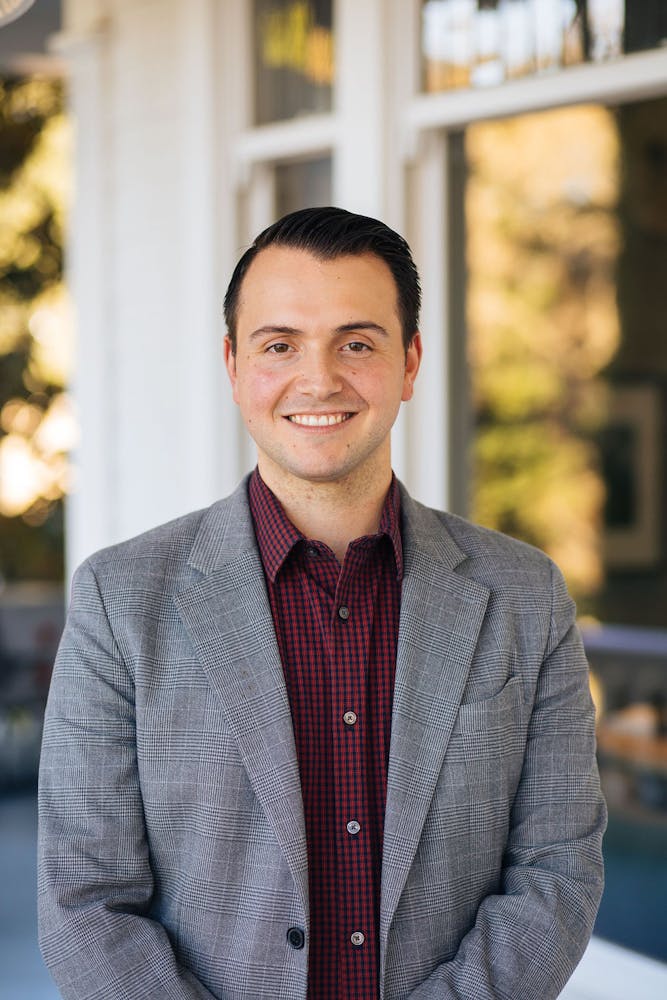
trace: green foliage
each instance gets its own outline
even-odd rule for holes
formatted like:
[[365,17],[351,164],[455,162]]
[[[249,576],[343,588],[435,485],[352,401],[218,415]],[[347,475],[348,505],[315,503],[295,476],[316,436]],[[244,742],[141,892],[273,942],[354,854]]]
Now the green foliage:
[[0,80],[0,477],[0,577],[8,580],[33,579],[60,580],[63,573],[63,526],[62,493],[50,482],[21,504],[13,496],[16,492],[16,465],[8,461],[6,444],[18,439],[25,444],[26,452],[45,467],[52,456],[41,455],[36,434],[55,402],[63,400],[65,364],[44,363],[44,324],[36,321],[48,311],[54,316],[64,301],[63,274],[64,225],[68,174],[67,130],[62,83],[50,79],[16,78]]
[[600,532],[605,493],[594,438],[606,415],[605,370],[619,347],[619,320],[614,288],[619,242],[616,206],[618,195],[618,138],[613,115],[603,109],[582,107],[472,126],[467,132],[468,186],[466,198],[469,278],[468,317],[472,387],[476,427],[473,457],[473,518],[547,551],[562,566],[572,590],[580,599],[596,592],[601,580]]

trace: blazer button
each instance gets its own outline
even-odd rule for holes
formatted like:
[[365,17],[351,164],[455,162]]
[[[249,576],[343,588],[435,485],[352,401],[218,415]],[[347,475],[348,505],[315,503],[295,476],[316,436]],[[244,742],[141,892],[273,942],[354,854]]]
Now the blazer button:
[[303,948],[305,943],[305,935],[303,930],[298,927],[290,927],[287,932],[287,940],[290,946],[295,949],[298,950]]

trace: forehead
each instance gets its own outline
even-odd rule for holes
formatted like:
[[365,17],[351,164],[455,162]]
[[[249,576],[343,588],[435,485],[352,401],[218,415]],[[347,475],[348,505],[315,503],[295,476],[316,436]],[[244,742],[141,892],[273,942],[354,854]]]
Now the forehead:
[[379,311],[398,320],[398,297],[396,284],[389,266],[377,255],[369,253],[355,255],[347,254],[328,259],[319,257],[305,250],[275,245],[260,250],[250,265],[241,285],[237,313],[240,322],[259,312],[283,310],[309,313],[315,310],[320,314],[326,309],[368,313],[354,318],[363,319],[377,318],[374,314]]

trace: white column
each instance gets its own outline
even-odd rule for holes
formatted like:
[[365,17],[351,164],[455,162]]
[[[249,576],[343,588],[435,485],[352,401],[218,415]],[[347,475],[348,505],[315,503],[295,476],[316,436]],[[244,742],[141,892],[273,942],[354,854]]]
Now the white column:
[[[386,187],[384,221],[403,235],[412,245],[419,232],[412,217],[413,207],[408,200],[410,186],[408,180],[416,156],[414,131],[407,128],[405,110],[419,86],[420,57],[419,44],[420,4],[418,0],[386,0],[386,16],[389,21],[383,45],[386,101],[383,172]],[[413,471],[420,461],[419,454],[414,454],[415,442],[411,429],[418,420],[418,413],[422,406],[421,396],[428,388],[428,376],[423,373],[418,376],[415,388],[416,397],[403,405],[392,434],[392,462],[394,471],[417,497],[420,484]],[[425,362],[425,370],[433,361],[429,346]]]
[[[220,13],[215,57],[219,68],[216,93],[218,127],[216,169],[219,185],[219,201],[216,219],[217,236],[220,255],[217,283],[221,315],[224,295],[233,268],[257,230],[250,230],[243,216],[242,205],[248,181],[248,169],[240,166],[235,155],[239,136],[250,124],[252,112],[253,74],[250,6],[247,0],[213,0],[218,4]],[[229,493],[245,473],[254,466],[256,459],[254,449],[233,400],[226,374],[219,388],[222,410],[221,424],[223,436],[220,447],[222,461],[220,484],[221,494]]]
[[74,390],[84,437],[76,459],[80,472],[78,490],[69,504],[67,545],[70,568],[91,550],[208,503],[234,486],[244,462],[237,413],[229,395],[222,359],[224,286],[238,251],[232,172],[228,162],[230,115],[221,114],[222,99],[233,102],[233,91],[223,92],[221,48],[233,48],[225,35],[219,0],[111,0],[96,5],[97,19],[90,23],[83,0],[69,0],[62,46],[71,64],[71,100],[77,122],[76,202],[70,237],[70,282],[79,318],[79,364]]
[[[209,117],[212,90],[205,3],[182,4],[176,0],[144,0],[140,3],[114,2],[112,69],[114,141],[112,159],[117,195],[112,222],[113,243],[112,294],[117,305],[117,381],[112,390],[115,402],[114,422],[122,455],[115,489],[119,537],[129,535],[214,498],[214,426],[211,376],[220,368],[211,301],[210,262],[215,249],[203,204],[212,202],[211,159],[213,121]],[[198,46],[199,66],[191,55],[191,47]]]
[[69,222],[66,262],[68,285],[76,308],[77,363],[72,389],[81,426],[81,441],[72,458],[76,470],[75,489],[66,501],[66,537],[69,573],[85,552],[109,541],[117,532],[113,494],[117,465],[117,439],[114,429],[114,400],[109,388],[116,380],[115,307],[108,279],[112,256],[109,227],[114,205],[113,177],[108,165],[111,142],[109,123],[109,28],[101,19],[94,19],[54,39],[54,47],[68,61],[70,110],[75,124],[75,173],[76,195]]
[[423,136],[419,157],[412,173],[408,206],[408,238],[412,246],[423,287],[421,326],[424,354],[413,400],[404,407],[400,431],[402,448],[395,456],[395,468],[417,499],[441,509],[449,506],[451,488],[449,470],[451,384],[449,340],[450,332],[447,326],[449,291],[449,264],[447,252],[447,145],[444,133],[430,133]]
[[336,56],[336,83],[334,97],[337,114],[338,136],[333,175],[334,203],[349,210],[384,219],[386,209],[386,191],[385,146],[386,124],[385,66],[386,52],[384,43],[387,36],[387,8],[383,0],[337,0],[335,8]]

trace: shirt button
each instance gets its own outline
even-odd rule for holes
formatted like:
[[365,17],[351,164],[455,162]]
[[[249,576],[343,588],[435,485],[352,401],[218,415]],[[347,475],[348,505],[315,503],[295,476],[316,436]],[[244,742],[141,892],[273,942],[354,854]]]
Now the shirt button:
[[365,941],[365,936],[362,932],[358,931],[357,932],[353,932],[350,938],[352,944],[358,947],[362,945]]
[[305,942],[305,935],[303,930],[298,927],[290,927],[287,932],[287,940],[289,945],[296,950],[303,949]]
[[355,712],[351,711],[347,711],[343,716],[344,723],[348,726],[353,726],[357,721],[357,716]]
[[316,548],[312,546],[308,546],[306,550],[307,554],[310,558],[314,558],[317,557],[318,553]]
[[355,835],[359,833],[361,829],[361,826],[359,822],[355,820],[350,820],[346,825],[347,832],[352,835]]
[[338,610],[338,614],[341,620],[346,621],[349,617],[350,613],[349,608],[345,606],[341,606]]

